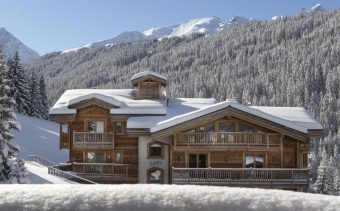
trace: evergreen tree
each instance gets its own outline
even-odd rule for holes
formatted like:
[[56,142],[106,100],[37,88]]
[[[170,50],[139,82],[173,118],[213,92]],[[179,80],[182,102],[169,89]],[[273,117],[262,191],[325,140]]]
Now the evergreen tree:
[[20,58],[18,52],[16,52],[14,56],[8,60],[9,77],[11,82],[10,86],[11,90],[11,92],[10,96],[13,97],[16,102],[15,111],[16,111],[23,114],[30,114],[29,105],[29,101],[28,86],[27,79],[24,73],[22,65],[20,63]]
[[35,117],[40,117],[39,106],[40,93],[39,92],[39,85],[37,81],[37,76],[35,72],[33,70],[31,77],[30,76],[29,89],[29,105],[30,111],[29,115]]
[[327,150],[323,149],[322,158],[322,159],[318,168],[317,175],[317,179],[315,183],[314,190],[317,193],[322,193],[327,194],[328,192],[327,193],[328,184],[326,184],[327,180],[327,175],[326,175],[328,167],[328,161],[326,151]]
[[45,80],[42,74],[39,81],[39,114],[40,118],[45,119],[45,120],[48,119],[48,114],[49,110],[47,94],[46,93],[46,89]]
[[27,183],[27,173],[22,160],[17,158],[19,152],[19,148],[15,145],[10,142],[13,137],[11,131],[20,129],[19,125],[16,121],[16,117],[14,112],[13,107],[15,103],[14,99],[9,96],[10,92],[10,89],[8,77],[8,70],[4,62],[1,47],[0,50],[0,183]]
[[333,183],[334,191],[334,195],[340,195],[340,173],[339,168],[337,168],[335,169],[334,178],[334,185]]

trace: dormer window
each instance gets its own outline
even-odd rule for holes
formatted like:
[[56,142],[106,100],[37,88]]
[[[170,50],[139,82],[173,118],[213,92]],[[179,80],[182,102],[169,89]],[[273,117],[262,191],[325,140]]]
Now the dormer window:
[[160,99],[163,87],[166,87],[167,79],[163,76],[158,73],[150,71],[146,71],[133,75],[131,78],[132,85],[138,89],[138,99]]
[[116,134],[124,134],[125,126],[124,122],[116,122],[115,125],[115,130]]

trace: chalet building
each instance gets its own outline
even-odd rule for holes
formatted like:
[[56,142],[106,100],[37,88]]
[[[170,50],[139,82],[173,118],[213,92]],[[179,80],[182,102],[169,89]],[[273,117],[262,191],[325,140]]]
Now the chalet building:
[[90,180],[102,183],[142,183],[221,185],[288,189],[302,191],[308,189],[308,154],[310,140],[321,137],[322,129],[320,123],[313,119],[304,108],[296,107],[283,107],[249,106],[239,104],[235,99],[229,99],[223,102],[218,102],[214,99],[192,98],[167,98],[164,90],[167,84],[167,79],[158,73],[147,71],[131,76],[132,89],[83,89],[67,90],[50,110],[50,119],[60,124],[60,149],[69,149],[69,161],[73,172]]

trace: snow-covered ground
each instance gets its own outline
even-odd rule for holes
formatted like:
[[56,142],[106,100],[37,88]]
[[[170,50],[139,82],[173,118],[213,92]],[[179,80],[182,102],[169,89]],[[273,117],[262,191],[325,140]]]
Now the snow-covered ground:
[[252,210],[274,210],[278,211],[299,210],[313,211],[320,210],[327,211],[340,209],[340,197],[303,193],[288,191],[256,189],[236,188],[200,186],[153,185],[2,185],[0,189],[0,210],[147,210],[212,210],[216,211],[221,210],[245,211]]
[[48,168],[36,162],[26,161],[25,164],[25,166],[29,172],[30,185],[31,184],[75,184],[74,182],[49,174],[48,173]]
[[18,114],[17,115],[17,119],[20,124],[22,128],[21,132],[14,132],[15,137],[13,141],[15,144],[19,145],[21,150],[20,154],[26,161],[29,155],[33,154],[41,156],[56,163],[62,162],[66,162],[68,159],[68,150],[59,150],[59,124],[54,123],[50,121],[43,120]]

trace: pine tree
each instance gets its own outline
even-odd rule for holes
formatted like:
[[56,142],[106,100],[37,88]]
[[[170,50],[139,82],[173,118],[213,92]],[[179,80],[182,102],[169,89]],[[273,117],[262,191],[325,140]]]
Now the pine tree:
[[39,81],[39,109],[39,114],[40,118],[45,119],[45,120],[48,119],[48,114],[49,110],[47,94],[46,93],[46,89],[45,80],[42,74]]
[[333,183],[334,190],[334,194],[336,195],[340,195],[340,173],[339,168],[337,168],[335,169],[334,178],[334,185]]
[[326,187],[325,182],[326,184],[326,179],[327,175],[326,174],[328,165],[327,158],[326,150],[324,149],[323,148],[322,159],[318,168],[317,177],[317,179],[315,183],[314,190],[317,193],[325,193],[325,189]]
[[27,79],[25,75],[21,64],[20,63],[20,59],[19,54],[17,51],[14,56],[8,60],[9,77],[11,78],[11,97],[13,97],[16,102],[15,111],[16,111],[23,114],[28,114],[30,113],[29,106],[29,101],[28,86]]
[[27,182],[27,173],[25,168],[21,159],[16,159],[19,152],[19,148],[15,145],[10,142],[13,137],[11,131],[20,129],[19,125],[16,121],[16,117],[14,112],[13,107],[15,103],[14,99],[9,96],[10,93],[10,89],[8,77],[8,70],[3,60],[2,51],[0,47],[0,183],[23,183]]
[[39,117],[39,101],[40,97],[39,94],[39,89],[37,80],[37,76],[35,72],[33,71],[30,79],[29,86],[29,105],[30,111],[29,115],[35,117]]

